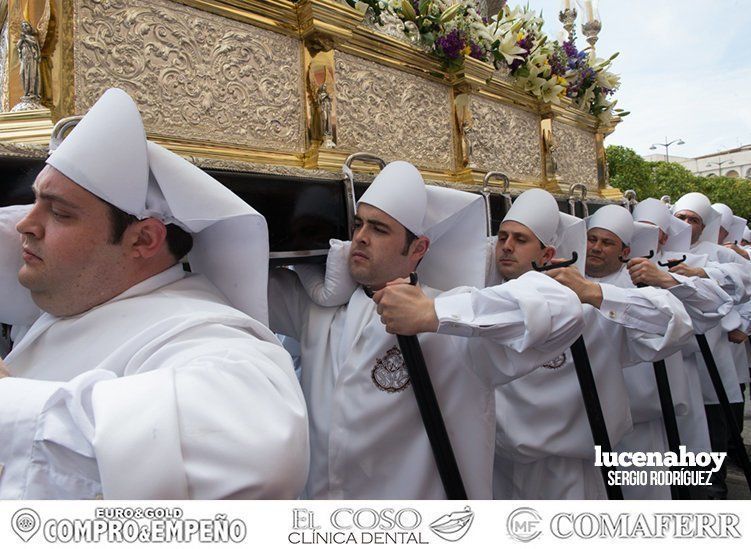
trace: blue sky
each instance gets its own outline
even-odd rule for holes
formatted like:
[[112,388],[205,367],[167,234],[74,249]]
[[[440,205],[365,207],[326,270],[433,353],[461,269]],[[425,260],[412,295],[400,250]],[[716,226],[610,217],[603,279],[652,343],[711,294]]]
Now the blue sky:
[[[642,154],[658,152],[648,150],[652,143],[682,138],[686,145],[670,147],[670,154],[692,157],[751,143],[751,0],[600,0],[600,14],[603,26],[597,46],[598,57],[605,57],[617,51],[621,53],[614,63],[613,70],[621,76],[622,84],[616,95],[620,107],[632,112],[608,139],[607,143],[627,146]],[[529,0],[530,6],[539,12],[542,8],[546,23],[545,30],[551,38],[556,38],[561,27],[558,18],[561,0]],[[510,5],[522,5],[527,0],[510,0]],[[579,48],[587,44],[580,37]],[[577,23],[577,33],[581,36],[580,27]]]

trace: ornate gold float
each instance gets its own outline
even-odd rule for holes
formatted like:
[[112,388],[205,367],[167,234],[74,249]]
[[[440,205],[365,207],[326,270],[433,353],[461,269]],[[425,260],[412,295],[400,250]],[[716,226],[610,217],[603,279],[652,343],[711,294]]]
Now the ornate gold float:
[[[593,197],[621,199],[621,192],[608,186],[603,141],[620,120],[616,117],[607,125],[564,99],[561,105],[542,104],[490,65],[468,57],[459,71],[446,71],[435,57],[412,43],[368,23],[363,13],[335,0],[199,0],[0,0],[0,79],[2,94],[0,121],[0,156],[44,156],[52,125],[62,117],[85,113],[106,87],[124,88],[140,106],[149,137],[209,168],[320,178],[340,178],[342,162],[352,153],[365,150],[387,160],[404,159],[415,163],[431,182],[480,190],[485,172],[497,169],[509,175],[512,189],[540,187],[566,195],[571,184],[583,183]],[[40,108],[13,112],[24,94],[17,44],[24,19],[32,23],[40,49]]]

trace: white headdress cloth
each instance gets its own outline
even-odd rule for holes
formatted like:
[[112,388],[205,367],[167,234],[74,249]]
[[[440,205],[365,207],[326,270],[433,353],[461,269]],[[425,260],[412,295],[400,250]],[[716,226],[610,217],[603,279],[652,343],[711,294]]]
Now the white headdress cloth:
[[147,140],[141,117],[136,105],[125,91],[114,88],[106,91],[48,159],[48,163],[81,186],[112,205],[141,219],[155,217],[167,224],[174,223],[193,235],[195,245],[188,257],[192,271],[204,274],[234,306],[267,325],[268,230],[264,217],[216,180],[183,158]]

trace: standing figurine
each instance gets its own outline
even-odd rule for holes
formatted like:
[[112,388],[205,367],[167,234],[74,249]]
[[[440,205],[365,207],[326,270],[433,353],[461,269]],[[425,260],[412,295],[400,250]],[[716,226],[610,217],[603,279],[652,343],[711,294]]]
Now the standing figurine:
[[12,109],[15,111],[38,109],[42,108],[40,101],[40,88],[39,90],[40,74],[39,69],[41,58],[41,51],[36,32],[30,23],[24,20],[21,24],[21,37],[16,45],[20,63],[20,75],[24,94],[21,99],[21,102]]
[[320,115],[322,139],[324,147],[331,148],[335,146],[333,139],[333,135],[331,117],[332,103],[332,99],[326,87],[326,83],[322,83],[317,92],[317,99]]

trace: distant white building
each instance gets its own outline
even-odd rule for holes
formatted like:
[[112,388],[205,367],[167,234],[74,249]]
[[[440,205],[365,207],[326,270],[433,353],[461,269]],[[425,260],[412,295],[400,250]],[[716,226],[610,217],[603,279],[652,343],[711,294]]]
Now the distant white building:
[[[670,155],[669,160],[682,165],[694,174],[707,177],[722,175],[728,177],[737,178],[741,177],[751,180],[751,144],[692,158]],[[649,161],[664,161],[666,158],[664,154],[652,154],[643,157]]]

